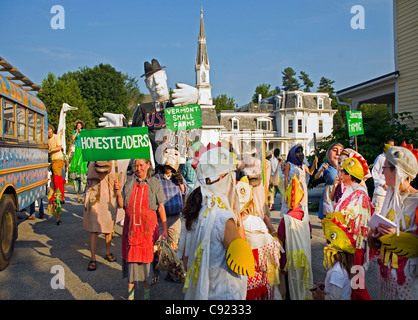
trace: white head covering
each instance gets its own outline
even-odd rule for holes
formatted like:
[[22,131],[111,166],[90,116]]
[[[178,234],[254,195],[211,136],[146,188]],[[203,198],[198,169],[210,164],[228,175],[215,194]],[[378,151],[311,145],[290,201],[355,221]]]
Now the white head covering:
[[[197,182],[195,187],[201,185],[202,198],[203,204],[206,200],[206,197],[216,196],[220,198],[227,209],[228,209],[235,213],[235,216],[239,215],[240,210],[239,205],[239,200],[235,188],[236,177],[235,173],[236,167],[236,162],[232,154],[225,148],[220,146],[220,144],[214,145],[209,143],[207,147],[201,146],[198,155],[200,156],[193,161],[198,161],[196,167]],[[206,185],[206,178],[208,178],[212,181],[216,181],[221,175],[225,175],[221,180],[213,184]]]
[[[404,200],[408,195],[408,193],[401,193],[400,188],[401,184],[407,179],[410,181],[414,179],[418,173],[418,157],[411,151],[414,150],[416,154],[418,149],[413,149],[413,146],[402,143],[401,146],[394,146],[390,147],[386,154],[386,158],[396,169],[396,173],[395,180],[393,205],[396,212],[402,211]],[[402,220],[403,225],[406,226],[404,215],[398,214],[395,218],[395,222],[398,226],[397,231],[399,234],[400,223]]]

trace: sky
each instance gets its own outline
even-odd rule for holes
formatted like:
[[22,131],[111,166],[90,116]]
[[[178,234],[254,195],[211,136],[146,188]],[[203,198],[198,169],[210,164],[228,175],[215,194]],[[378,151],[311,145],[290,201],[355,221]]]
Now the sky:
[[[93,67],[101,63],[112,65],[116,70],[137,78],[141,92],[149,93],[141,76],[144,72],[144,62],[155,58],[165,67],[169,87],[174,89],[177,82],[196,86],[195,62],[197,51],[201,6],[203,10],[205,30],[210,67],[210,81],[213,97],[224,94],[235,99],[236,105],[241,106],[250,102],[257,86],[261,84],[270,84],[272,89],[282,85],[282,71],[287,67],[292,67],[298,75],[304,70],[315,84],[311,91],[315,91],[322,76],[335,81],[333,88],[337,91],[394,71],[393,0],[258,0],[117,0],[22,0],[16,1],[0,0],[2,40],[0,44],[0,56],[9,62],[36,84],[40,85],[49,72],[57,76],[84,67]],[[50,10],[55,4],[63,7],[64,29],[53,29],[50,22],[56,22],[58,12]],[[364,15],[359,15],[359,11],[350,12],[355,5],[363,7]],[[352,20],[357,23],[364,21],[364,29],[353,28]]]

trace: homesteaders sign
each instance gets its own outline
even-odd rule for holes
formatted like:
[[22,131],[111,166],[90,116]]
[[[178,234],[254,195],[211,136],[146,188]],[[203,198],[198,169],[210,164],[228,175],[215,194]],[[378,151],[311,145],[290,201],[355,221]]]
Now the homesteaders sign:
[[83,161],[104,161],[126,159],[150,159],[150,142],[147,127],[132,127],[128,128],[109,128],[84,130],[80,132]]
[[196,104],[194,105],[190,105],[177,107],[167,108],[165,110],[165,114],[166,128],[170,131],[174,131],[187,130],[195,128],[200,128],[202,125],[201,110],[200,105]]

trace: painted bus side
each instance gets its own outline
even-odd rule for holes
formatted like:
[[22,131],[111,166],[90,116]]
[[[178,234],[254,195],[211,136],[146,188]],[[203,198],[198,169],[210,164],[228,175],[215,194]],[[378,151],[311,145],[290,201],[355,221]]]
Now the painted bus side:
[[48,174],[48,137],[47,132],[48,122],[46,109],[42,101],[5,77],[0,73],[0,207],[0,230],[1,234],[0,259],[0,271],[9,265],[14,246],[14,242],[17,237],[17,217],[16,212],[28,207],[39,198],[47,196]]

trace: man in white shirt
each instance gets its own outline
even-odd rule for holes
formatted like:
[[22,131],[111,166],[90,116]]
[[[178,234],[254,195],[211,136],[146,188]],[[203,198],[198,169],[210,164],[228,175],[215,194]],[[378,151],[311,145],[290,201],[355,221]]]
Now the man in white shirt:
[[[374,182],[374,186],[375,186],[373,195],[372,202],[375,208],[375,212],[380,213],[385,197],[387,187],[384,175],[383,174],[383,165],[386,158],[385,151],[375,158],[372,170],[372,175]],[[395,146],[395,141],[392,139],[385,140],[385,145]]]

